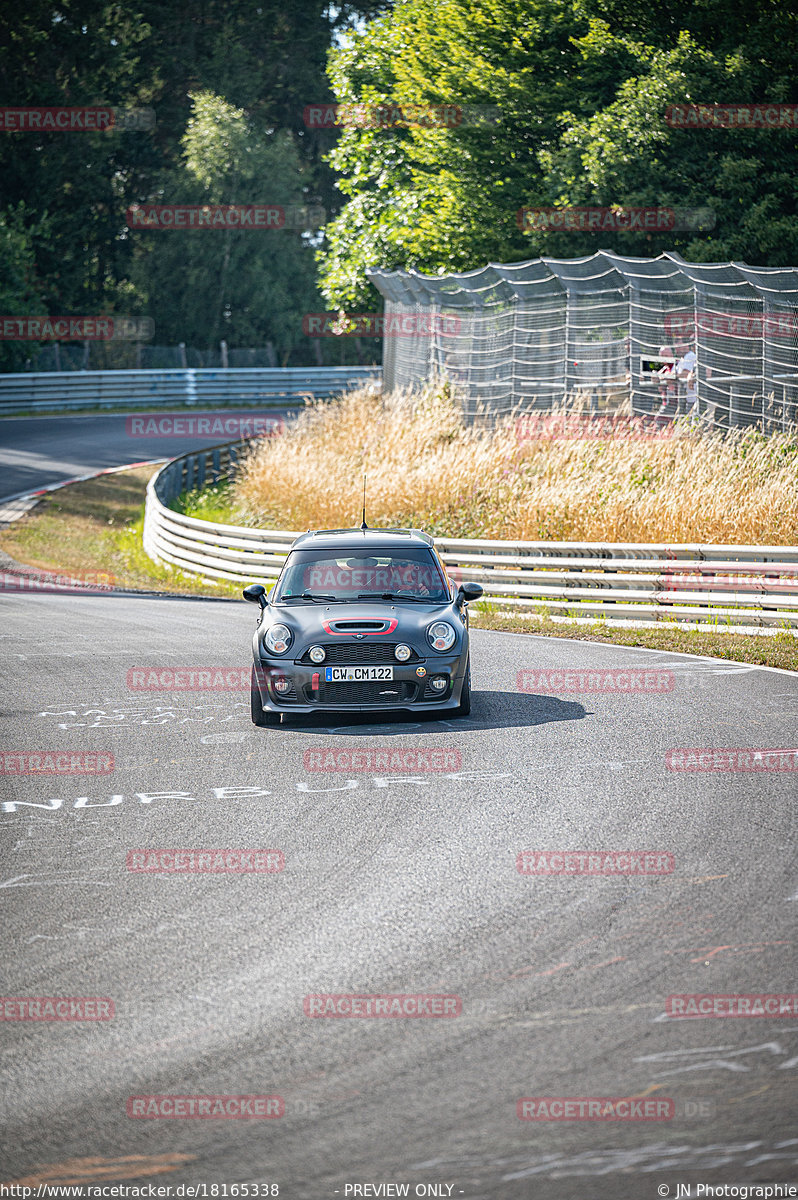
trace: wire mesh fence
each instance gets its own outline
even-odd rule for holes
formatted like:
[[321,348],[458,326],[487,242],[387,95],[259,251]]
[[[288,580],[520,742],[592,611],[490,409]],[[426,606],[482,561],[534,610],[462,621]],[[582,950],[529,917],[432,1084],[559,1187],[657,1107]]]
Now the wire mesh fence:
[[722,429],[756,426],[767,432],[788,429],[798,418],[798,268],[755,268],[742,263],[689,264],[676,253],[664,253],[655,259],[623,257],[604,250],[574,261],[544,258],[516,264],[491,264],[474,272],[429,276],[413,271],[371,271],[368,275],[385,299],[384,383],[386,390],[417,386],[437,376],[450,380],[462,398],[467,412],[554,411],[566,406],[650,419],[659,425],[685,415]]

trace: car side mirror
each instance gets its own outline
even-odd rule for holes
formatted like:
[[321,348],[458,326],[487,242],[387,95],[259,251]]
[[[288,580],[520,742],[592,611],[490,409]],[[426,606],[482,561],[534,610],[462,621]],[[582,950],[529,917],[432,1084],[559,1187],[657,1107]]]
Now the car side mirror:
[[481,585],[475,582],[462,582],[459,587],[458,592],[464,601],[474,601],[479,599],[483,594],[483,589]]
[[260,584],[251,584],[243,589],[243,596],[245,600],[259,603],[261,609],[265,609],[267,602],[265,598],[266,594],[266,590],[264,586]]

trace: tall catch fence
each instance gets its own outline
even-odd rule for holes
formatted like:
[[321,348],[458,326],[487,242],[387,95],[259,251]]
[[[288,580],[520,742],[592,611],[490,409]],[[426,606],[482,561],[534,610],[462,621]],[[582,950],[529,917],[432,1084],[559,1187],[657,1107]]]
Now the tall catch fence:
[[761,268],[739,263],[690,264],[674,252],[654,258],[629,258],[602,250],[586,258],[567,260],[544,258],[513,264],[492,264],[472,272],[430,276],[411,270],[371,270],[368,276],[385,298],[384,385],[387,392],[442,377],[454,384],[470,416],[481,410],[496,414],[519,408],[544,412],[575,404],[592,412],[619,412],[664,422],[686,414],[721,429],[756,426],[768,433],[787,429],[798,419],[798,268]]

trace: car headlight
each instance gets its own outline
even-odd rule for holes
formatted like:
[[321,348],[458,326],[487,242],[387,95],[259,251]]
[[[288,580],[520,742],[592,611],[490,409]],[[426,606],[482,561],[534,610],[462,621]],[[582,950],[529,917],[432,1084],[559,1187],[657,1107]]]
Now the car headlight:
[[401,662],[406,662],[410,657],[412,653],[411,647],[401,643],[395,646],[394,654],[396,659]]
[[445,651],[450,649],[453,645],[456,639],[456,631],[449,623],[441,621],[434,623],[427,628],[427,638],[434,649],[438,651]]
[[312,662],[318,664],[324,662],[326,655],[326,650],[321,646],[312,646],[309,651],[309,657]]
[[280,655],[286,653],[290,646],[293,639],[293,635],[291,631],[287,626],[278,623],[269,627],[264,636],[264,644],[269,652],[276,655]]

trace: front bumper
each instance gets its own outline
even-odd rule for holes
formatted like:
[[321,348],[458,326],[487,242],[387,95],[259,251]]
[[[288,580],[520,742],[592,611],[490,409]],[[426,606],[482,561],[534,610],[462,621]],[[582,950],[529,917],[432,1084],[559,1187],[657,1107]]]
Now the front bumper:
[[[326,684],[324,677],[324,664],[317,665],[259,657],[255,661],[256,675],[263,708],[268,711],[283,713],[309,713],[323,711],[378,712],[411,709],[415,711],[444,711],[459,707],[464,681],[468,647],[462,647],[458,653],[450,655],[438,655],[404,664],[396,662],[390,664],[393,668],[393,680]],[[448,686],[442,693],[434,693],[428,683],[434,676],[447,676]],[[291,691],[279,693],[274,686],[280,676],[291,683]],[[419,667],[427,673],[421,678],[417,673]]]

